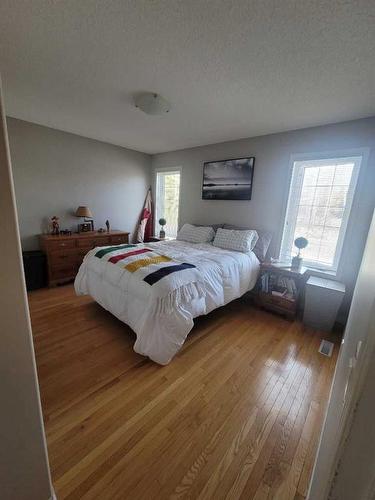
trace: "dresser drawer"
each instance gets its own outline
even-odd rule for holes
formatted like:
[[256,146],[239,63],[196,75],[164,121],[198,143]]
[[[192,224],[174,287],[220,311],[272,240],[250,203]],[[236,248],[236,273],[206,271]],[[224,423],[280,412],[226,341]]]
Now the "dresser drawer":
[[98,236],[96,237],[90,238],[86,238],[78,239],[77,242],[78,247],[86,247],[90,249],[95,247],[98,246],[103,246],[110,245],[110,237],[108,236],[106,237]]
[[111,236],[111,240],[110,243],[115,245],[120,244],[124,244],[128,243],[129,239],[128,235],[126,234],[122,235],[115,235]]
[[56,239],[57,240],[52,240],[48,242],[48,251],[54,251],[60,249],[65,249],[74,248],[76,245],[76,241],[73,239],[65,239],[60,240]]
[[53,268],[50,273],[50,281],[54,281],[66,279],[73,279],[75,276],[78,270],[78,266],[76,265],[72,265],[74,266],[64,266]]
[[49,260],[52,267],[71,266],[75,265],[77,260],[78,249],[75,248],[73,249],[55,250],[49,254],[50,256]]
[[83,259],[88,252],[93,249],[90,247],[82,247],[78,249],[76,254],[78,263],[81,264]]

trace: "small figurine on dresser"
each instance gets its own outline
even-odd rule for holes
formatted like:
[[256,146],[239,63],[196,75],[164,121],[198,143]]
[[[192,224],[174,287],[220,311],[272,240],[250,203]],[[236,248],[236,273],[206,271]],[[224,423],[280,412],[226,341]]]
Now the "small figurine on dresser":
[[60,217],[54,216],[51,218],[52,228],[51,234],[54,235],[58,235],[60,234],[59,225],[59,218]]
[[105,224],[107,229],[107,233],[111,232],[110,231],[110,225],[109,220],[106,220]]

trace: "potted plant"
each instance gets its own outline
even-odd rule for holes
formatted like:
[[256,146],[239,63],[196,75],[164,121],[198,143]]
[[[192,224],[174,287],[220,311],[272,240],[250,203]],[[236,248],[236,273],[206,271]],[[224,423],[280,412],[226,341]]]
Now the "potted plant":
[[159,224],[161,227],[161,229],[159,235],[160,239],[164,239],[166,235],[165,232],[164,227],[166,224],[166,219],[162,218],[159,219]]
[[308,244],[308,240],[303,237],[299,237],[295,239],[294,244],[298,249],[298,253],[297,255],[293,257],[291,267],[296,270],[300,269],[302,262],[302,258],[300,254],[301,250],[301,249],[305,248]]

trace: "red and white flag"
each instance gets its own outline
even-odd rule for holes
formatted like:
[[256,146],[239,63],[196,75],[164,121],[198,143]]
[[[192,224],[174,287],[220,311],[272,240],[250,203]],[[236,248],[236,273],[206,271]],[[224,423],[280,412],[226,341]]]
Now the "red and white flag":
[[141,216],[139,225],[137,233],[137,242],[141,243],[145,241],[149,241],[149,240],[152,235],[153,217],[152,210],[152,200],[151,187],[148,191],[143,209]]

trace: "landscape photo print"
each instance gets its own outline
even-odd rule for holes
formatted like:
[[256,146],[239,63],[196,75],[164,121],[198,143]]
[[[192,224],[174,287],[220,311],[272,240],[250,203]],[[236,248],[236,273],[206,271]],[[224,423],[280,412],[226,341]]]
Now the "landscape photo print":
[[203,177],[202,198],[208,200],[251,200],[252,186],[255,157],[249,157],[247,158],[242,158],[211,162],[204,163],[203,172]]

